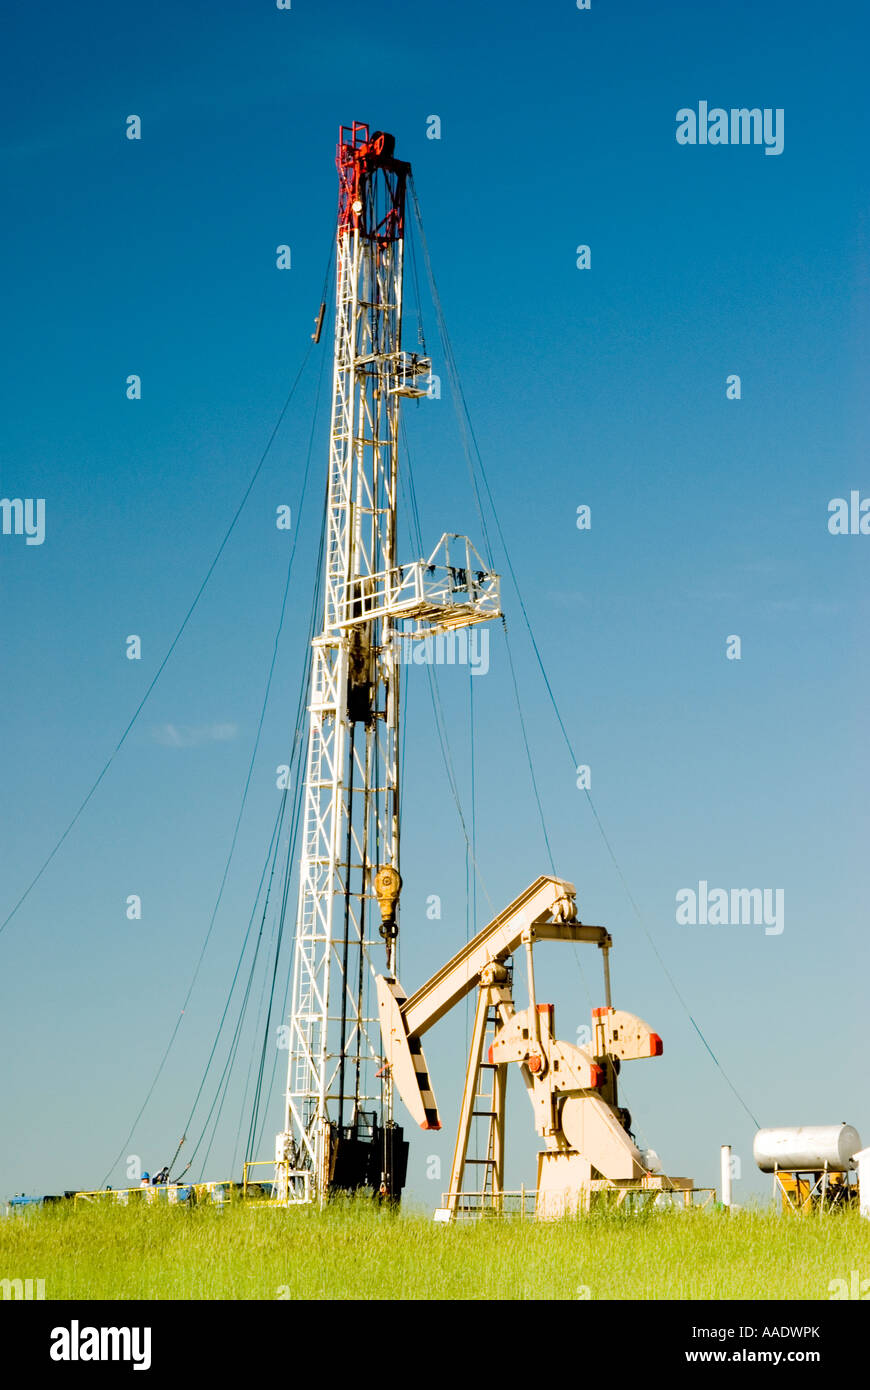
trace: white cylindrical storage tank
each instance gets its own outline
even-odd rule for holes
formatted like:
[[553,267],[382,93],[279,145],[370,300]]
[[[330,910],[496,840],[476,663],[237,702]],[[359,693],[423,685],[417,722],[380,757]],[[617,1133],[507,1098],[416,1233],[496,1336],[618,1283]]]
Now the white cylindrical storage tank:
[[854,1127],[843,1123],[838,1125],[816,1126],[783,1126],[758,1130],[753,1143],[753,1155],[761,1172],[771,1173],[777,1168],[784,1171],[801,1172],[819,1171],[844,1172],[855,1168],[854,1156],[861,1148],[861,1140]]

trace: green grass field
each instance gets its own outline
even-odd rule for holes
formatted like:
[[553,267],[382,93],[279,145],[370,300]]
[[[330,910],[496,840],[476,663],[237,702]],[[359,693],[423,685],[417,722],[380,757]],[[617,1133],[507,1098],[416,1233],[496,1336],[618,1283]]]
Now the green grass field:
[[758,1212],[651,1212],[640,1216],[609,1213],[548,1224],[518,1219],[439,1226],[427,1214],[381,1212],[365,1201],[350,1201],[325,1210],[282,1211],[243,1205],[219,1209],[55,1207],[0,1221],[0,1278],[45,1279],[45,1299],[635,1299],[829,1299],[831,1280],[870,1279],[870,1224],[853,1213],[804,1217]]

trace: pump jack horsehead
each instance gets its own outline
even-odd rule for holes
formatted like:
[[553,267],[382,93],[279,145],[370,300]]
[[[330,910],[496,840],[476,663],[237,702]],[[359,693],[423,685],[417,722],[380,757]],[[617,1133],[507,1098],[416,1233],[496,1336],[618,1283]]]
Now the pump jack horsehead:
[[[575,886],[558,878],[540,877],[409,998],[394,976],[377,976],[377,988],[385,1060],[394,1085],[411,1115],[424,1130],[442,1127],[420,1040],[423,1034],[475,989],[478,997],[447,1201],[436,1216],[448,1221],[472,1207],[462,1187],[468,1165],[483,1165],[482,1190],[475,1194],[478,1204],[501,1210],[504,1191],[505,1113],[508,1065],[517,1063],[533,1108],[535,1126],[546,1147],[538,1154],[536,1215],[545,1218],[588,1210],[594,1193],[610,1190],[621,1203],[629,1191],[682,1191],[690,1202],[693,1180],[654,1174],[651,1159],[639,1151],[630,1134],[631,1115],[618,1105],[617,1080],[621,1062],[662,1055],[662,1039],[639,1018],[611,1006],[609,960],[612,939],[606,928],[578,922]],[[584,1048],[555,1038],[553,1006],[536,1002],[533,948],[540,941],[596,944],[603,957],[605,1005],[593,1010],[592,1043]],[[527,968],[528,1008],[515,1010],[510,959],[522,947]],[[468,1154],[474,1118],[487,1120],[486,1158],[472,1159]],[[484,1060],[487,1033],[493,1034]]]

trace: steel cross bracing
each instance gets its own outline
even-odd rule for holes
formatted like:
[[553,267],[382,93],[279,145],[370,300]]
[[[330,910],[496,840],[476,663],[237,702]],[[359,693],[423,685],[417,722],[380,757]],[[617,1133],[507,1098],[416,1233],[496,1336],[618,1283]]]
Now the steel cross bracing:
[[340,195],[337,253],[335,344],[326,534],[323,630],[313,641],[298,908],[292,978],[285,1125],[275,1144],[278,1200],[323,1198],[333,1181],[337,1146],[392,1123],[392,1083],[384,1062],[373,977],[384,968],[394,969],[398,919],[383,922],[373,882],[379,869],[399,870],[399,755],[400,683],[399,625],[412,616],[417,636],[428,619],[431,631],[498,616],[497,577],[472,568],[470,545],[460,538],[466,559],[428,602],[419,581],[412,614],[400,579],[385,585],[383,576],[402,576],[395,560],[399,415],[402,397],[425,395],[429,361],[401,351],[404,201],[409,166],[393,157],[393,139],[358,124],[342,130],[338,156]]

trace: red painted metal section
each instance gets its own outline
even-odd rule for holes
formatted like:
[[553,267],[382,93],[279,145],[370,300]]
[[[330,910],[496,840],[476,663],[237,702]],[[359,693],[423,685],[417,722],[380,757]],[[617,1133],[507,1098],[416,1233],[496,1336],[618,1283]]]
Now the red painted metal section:
[[405,200],[406,183],[411,171],[411,165],[394,157],[395,137],[383,131],[370,132],[368,124],[354,121],[351,126],[341,126],[336,160],[339,176],[339,235],[350,229],[357,230],[363,235],[382,244],[401,239],[404,234]]

